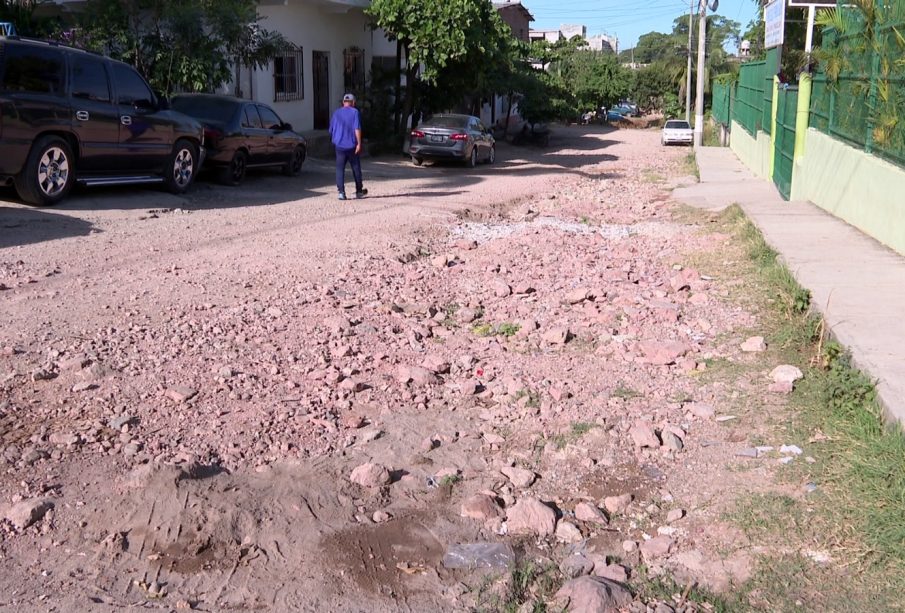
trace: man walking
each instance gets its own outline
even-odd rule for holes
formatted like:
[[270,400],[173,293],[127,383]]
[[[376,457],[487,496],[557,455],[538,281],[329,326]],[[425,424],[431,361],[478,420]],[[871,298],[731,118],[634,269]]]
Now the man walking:
[[362,142],[362,135],[360,113],[355,107],[355,95],[348,93],[343,96],[342,107],[336,110],[332,115],[329,128],[336,154],[336,182],[339,200],[346,200],[344,172],[347,163],[351,166],[356,188],[355,196],[359,199],[364,197],[368,192],[363,187],[360,157]]

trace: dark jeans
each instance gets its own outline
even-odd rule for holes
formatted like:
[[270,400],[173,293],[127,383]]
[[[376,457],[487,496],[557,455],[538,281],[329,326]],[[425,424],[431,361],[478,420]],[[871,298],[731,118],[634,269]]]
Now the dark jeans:
[[336,182],[337,188],[340,193],[345,193],[345,181],[344,176],[346,164],[350,164],[355,182],[357,192],[361,192],[363,188],[362,175],[360,160],[360,156],[356,154],[354,149],[342,149],[336,148]]

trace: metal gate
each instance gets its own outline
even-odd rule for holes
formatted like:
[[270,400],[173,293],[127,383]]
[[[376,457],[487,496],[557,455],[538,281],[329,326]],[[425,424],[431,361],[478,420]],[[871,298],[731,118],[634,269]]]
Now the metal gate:
[[773,180],[781,194],[786,200],[790,199],[796,131],[796,125],[798,94],[798,88],[794,86],[780,86],[778,94],[777,107]]

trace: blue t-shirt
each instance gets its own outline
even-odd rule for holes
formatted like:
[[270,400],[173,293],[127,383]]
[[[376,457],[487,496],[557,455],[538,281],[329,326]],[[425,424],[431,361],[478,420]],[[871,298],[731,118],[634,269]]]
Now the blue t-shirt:
[[360,112],[354,107],[350,106],[346,107],[345,106],[336,110],[333,114],[331,118],[329,130],[331,135],[333,144],[339,149],[354,149],[357,144],[357,140],[355,136],[355,130],[361,130]]

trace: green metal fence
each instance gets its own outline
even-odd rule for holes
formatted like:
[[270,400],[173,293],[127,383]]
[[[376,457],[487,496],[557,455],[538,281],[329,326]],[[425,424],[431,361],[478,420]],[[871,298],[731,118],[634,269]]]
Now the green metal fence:
[[715,81],[712,86],[712,116],[715,121],[725,126],[729,125],[732,117],[731,112],[732,95],[733,83],[726,83]]
[[867,28],[859,12],[845,8],[848,24],[845,35],[837,35],[833,31],[824,34],[823,68],[814,78],[811,102],[810,125],[827,134],[905,167],[905,59],[905,0],[889,0],[878,4],[876,22]]
[[777,105],[774,165],[773,172],[773,180],[783,197],[788,200],[790,196],[793,172],[798,98],[798,87],[784,85],[778,91]]
[[761,123],[761,129],[770,135],[772,128],[772,112],[774,76],[779,73],[780,47],[775,47],[766,51],[766,61],[762,77],[764,81],[763,86],[763,101]]
[[762,129],[764,110],[764,74],[766,70],[766,61],[746,63],[740,67],[739,77],[732,117],[738,123],[753,136],[758,130]]

